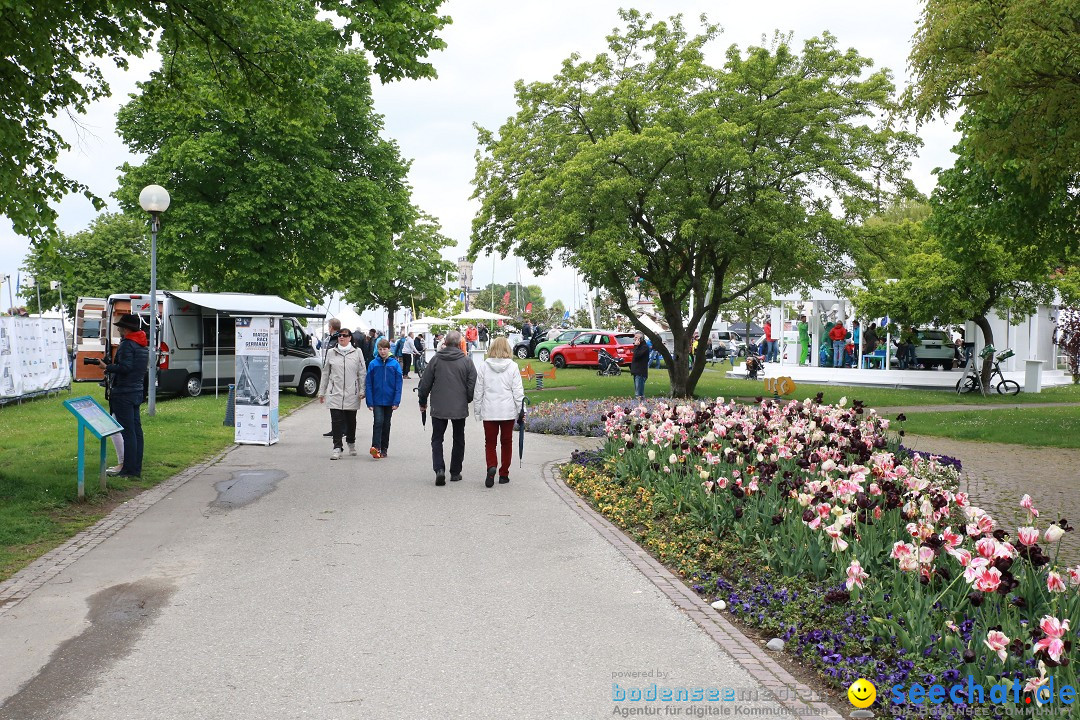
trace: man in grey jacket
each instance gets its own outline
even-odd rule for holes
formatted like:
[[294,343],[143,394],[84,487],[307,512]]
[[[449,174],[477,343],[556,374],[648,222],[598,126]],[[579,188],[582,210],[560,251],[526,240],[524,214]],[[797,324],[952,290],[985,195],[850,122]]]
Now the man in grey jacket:
[[471,359],[460,350],[461,334],[457,331],[450,331],[446,336],[444,344],[429,363],[422,377],[418,389],[420,410],[427,410],[429,396],[431,401],[432,433],[431,442],[433,468],[436,474],[436,486],[445,486],[445,465],[443,449],[443,440],[448,424],[453,424],[453,440],[450,467],[450,481],[460,481],[465,451],[465,422],[468,415],[468,405],[472,402],[477,376],[475,367]]

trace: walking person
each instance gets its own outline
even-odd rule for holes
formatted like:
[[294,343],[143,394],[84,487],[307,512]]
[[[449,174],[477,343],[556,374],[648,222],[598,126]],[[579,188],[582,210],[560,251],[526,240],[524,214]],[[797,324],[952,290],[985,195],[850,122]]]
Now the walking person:
[[[338,345],[338,339],[341,328],[341,320],[338,318],[332,318],[328,321],[327,328],[328,331],[324,338],[322,345],[323,356],[322,357],[324,364],[330,350]],[[324,437],[333,437],[333,423],[331,429],[323,434]]]
[[461,350],[462,337],[458,330],[447,332],[444,345],[430,362],[420,381],[418,390],[420,411],[426,411],[429,399],[431,403],[432,433],[431,440],[433,470],[436,475],[436,486],[445,486],[446,469],[443,448],[445,433],[448,425],[452,424],[452,447],[450,465],[450,481],[460,481],[465,449],[465,421],[468,416],[468,405],[473,399],[477,375],[475,366],[466,353]]
[[402,338],[401,351],[401,356],[402,360],[401,365],[404,379],[410,379],[410,372],[412,365],[414,355],[416,351],[414,343],[414,333],[410,332]]
[[810,352],[810,339],[807,318],[805,314],[799,316],[797,324],[799,345],[800,350],[799,359],[799,365],[803,366],[808,364]]
[[[509,469],[512,458],[514,423],[522,407],[524,396],[523,384],[516,363],[511,359],[512,353],[508,338],[500,336],[493,340],[488,354],[477,375],[475,389],[474,410],[483,421],[487,471],[484,485],[491,489],[497,471],[500,484],[509,483]],[[497,443],[501,448],[501,452],[497,454]]]
[[345,327],[338,332],[337,345],[329,349],[323,362],[319,393],[319,402],[330,406],[333,448],[330,460],[339,460],[343,451],[342,439],[347,444],[350,455],[356,456],[355,437],[357,411],[365,394],[366,371],[362,352],[351,345],[351,332]]
[[635,396],[640,401],[644,400],[645,383],[647,379],[651,351],[641,332],[635,332],[633,344],[633,353],[630,365],[630,372],[633,377]]
[[465,336],[465,340],[467,344],[467,348],[470,352],[476,348],[479,336],[477,328],[474,324],[469,324]]
[[423,333],[418,333],[413,340],[415,352],[414,360],[417,373],[420,375],[424,372],[427,364],[426,357],[426,345],[425,338]]
[[114,324],[122,337],[112,363],[105,364],[101,359],[95,359],[96,364],[103,365],[108,381],[110,410],[122,428],[123,441],[122,452],[118,446],[118,465],[110,474],[121,477],[137,477],[141,475],[144,446],[144,440],[140,414],[140,407],[146,396],[149,355],[148,340],[138,317],[131,314],[125,314]]
[[777,339],[773,337],[771,319],[765,319],[763,326],[764,334],[765,356],[765,362],[773,363],[778,362],[779,356]]
[[402,388],[402,371],[396,360],[390,355],[390,344],[387,339],[379,340],[377,355],[368,366],[365,383],[366,404],[373,413],[372,443],[369,452],[375,460],[387,457],[392,415],[400,405]]

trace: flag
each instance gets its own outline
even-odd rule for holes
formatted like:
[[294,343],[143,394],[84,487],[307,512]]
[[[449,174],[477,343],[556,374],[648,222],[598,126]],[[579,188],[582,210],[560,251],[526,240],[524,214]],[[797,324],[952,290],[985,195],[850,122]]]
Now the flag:
[[563,319],[566,320],[567,320],[570,318],[570,314],[569,310],[566,310],[564,313]]
[[532,302],[528,302],[524,310],[527,314],[528,313],[532,311]]
[[509,303],[511,295],[512,294],[508,291],[507,290],[503,297],[502,301],[504,304]]

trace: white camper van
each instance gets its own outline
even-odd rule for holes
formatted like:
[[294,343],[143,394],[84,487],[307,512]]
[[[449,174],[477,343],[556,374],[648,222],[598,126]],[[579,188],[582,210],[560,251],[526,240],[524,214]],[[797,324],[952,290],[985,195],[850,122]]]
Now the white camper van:
[[[317,394],[321,365],[308,336],[298,321],[298,317],[325,317],[324,313],[307,309],[276,296],[235,293],[215,293],[160,291],[158,298],[158,393],[199,396],[204,389],[225,388],[235,381],[235,317],[271,315],[281,317],[279,336],[279,383],[281,388],[293,388],[301,395],[313,397]],[[123,314],[139,315],[145,329],[149,329],[150,294],[115,294],[103,301],[80,297],[80,306],[85,300],[88,313],[103,305],[100,321],[96,325],[88,319],[79,324],[77,315],[75,380],[80,381],[101,380],[101,370],[95,365],[84,365],[82,357],[112,357],[120,338],[114,324]]]

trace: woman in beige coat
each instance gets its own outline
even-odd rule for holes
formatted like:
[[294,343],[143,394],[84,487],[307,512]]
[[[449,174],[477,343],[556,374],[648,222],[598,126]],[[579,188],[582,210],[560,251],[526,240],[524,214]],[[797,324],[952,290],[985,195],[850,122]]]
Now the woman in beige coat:
[[330,406],[333,446],[331,460],[340,459],[343,450],[342,441],[343,436],[348,446],[350,455],[357,455],[355,444],[356,420],[357,412],[365,395],[366,369],[362,352],[351,345],[351,331],[342,327],[335,347],[329,349],[324,359],[319,390],[319,402]]

